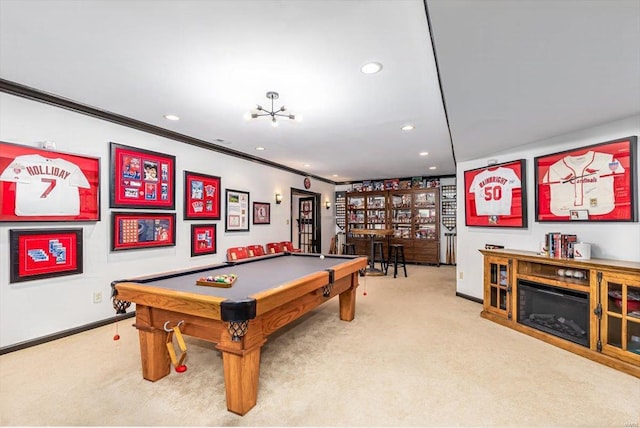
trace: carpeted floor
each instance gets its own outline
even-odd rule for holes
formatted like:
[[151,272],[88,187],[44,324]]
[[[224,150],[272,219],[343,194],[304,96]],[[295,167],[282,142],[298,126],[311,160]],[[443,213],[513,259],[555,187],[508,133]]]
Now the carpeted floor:
[[350,323],[339,321],[337,298],[272,336],[263,348],[258,403],[244,418],[226,411],[221,357],[212,344],[187,337],[188,369],[184,374],[172,373],[154,384],[141,379],[137,333],[130,319],[119,322],[120,341],[112,341],[116,325],[103,327],[0,357],[0,425],[167,426],[494,426],[538,427],[546,426],[638,427],[640,423],[640,380],[480,318],[481,305],[455,296],[455,267],[408,266],[409,277],[361,277],[355,320]]

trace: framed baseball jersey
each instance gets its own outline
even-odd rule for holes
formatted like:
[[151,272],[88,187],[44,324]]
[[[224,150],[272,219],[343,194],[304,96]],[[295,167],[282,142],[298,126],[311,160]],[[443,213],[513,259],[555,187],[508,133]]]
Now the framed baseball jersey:
[[510,227],[523,228],[527,226],[525,181],[525,159],[519,160],[466,171],[464,175],[465,185],[465,225],[470,226],[497,227]]
[[570,221],[578,219],[592,221],[637,221],[637,192],[635,188],[636,179],[637,145],[637,137],[634,136],[556,153],[535,158],[536,208],[536,221]]
[[100,189],[99,185],[100,169],[100,159],[4,142],[0,142],[0,221],[26,221],[30,222],[45,221],[100,221]]

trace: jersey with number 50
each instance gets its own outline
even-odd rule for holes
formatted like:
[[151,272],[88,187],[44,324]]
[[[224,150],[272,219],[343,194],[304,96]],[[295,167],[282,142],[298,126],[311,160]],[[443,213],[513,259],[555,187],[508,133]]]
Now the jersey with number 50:
[[508,215],[511,213],[512,197],[512,189],[521,187],[521,182],[513,170],[509,168],[500,167],[493,170],[488,169],[476,175],[468,191],[475,194],[476,209],[477,215]]
[[20,216],[35,216],[78,215],[80,210],[79,188],[90,188],[90,184],[80,168],[75,164],[60,158],[52,159],[46,158],[39,155],[22,155],[15,158],[0,176],[0,181],[16,182],[15,215]]

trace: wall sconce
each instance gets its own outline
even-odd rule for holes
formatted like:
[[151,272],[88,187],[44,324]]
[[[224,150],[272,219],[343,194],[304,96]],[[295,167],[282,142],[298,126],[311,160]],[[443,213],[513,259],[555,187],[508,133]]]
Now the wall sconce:
[[275,196],[276,205],[277,204],[281,204],[282,200],[282,195],[280,193],[276,193]]
[[330,209],[331,205],[330,201],[325,201],[325,207],[327,210]]

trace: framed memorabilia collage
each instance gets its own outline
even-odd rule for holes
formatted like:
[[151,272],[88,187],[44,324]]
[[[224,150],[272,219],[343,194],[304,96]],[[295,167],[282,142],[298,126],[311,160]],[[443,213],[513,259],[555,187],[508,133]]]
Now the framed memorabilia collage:
[[191,224],[191,257],[209,254],[214,254],[217,252],[216,237],[216,224]]
[[493,165],[464,172],[465,194],[465,225],[470,226],[495,227],[525,228],[527,224],[526,184],[525,171],[525,159]]
[[637,145],[637,137],[630,137],[538,157],[534,159],[536,202],[536,221],[542,222],[583,221],[637,221],[637,207],[636,170],[635,166]]
[[175,246],[176,242],[176,213],[147,213],[125,212],[112,212],[111,239],[111,251],[158,247]]
[[100,221],[100,159],[96,158],[20,145],[0,141],[0,222],[17,222],[96,221]]
[[175,156],[160,153],[127,146],[111,142],[110,163],[110,181],[111,185],[110,208],[142,208],[175,210]]
[[76,229],[64,229],[10,230],[10,283],[78,274],[83,273],[83,231],[81,227]]
[[221,195],[220,197],[221,181],[220,177],[201,174],[189,171],[184,171],[184,195],[185,200],[184,211],[184,220],[197,219],[220,220],[221,217],[220,208]]
[[227,189],[225,191],[225,210],[226,214],[225,231],[249,231],[249,199],[250,195],[249,192]]

